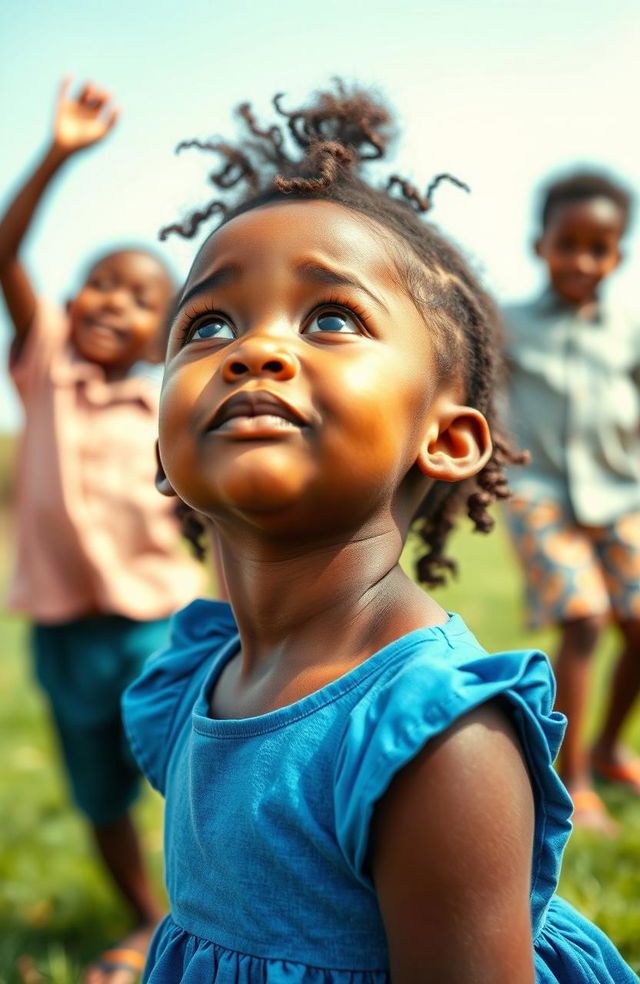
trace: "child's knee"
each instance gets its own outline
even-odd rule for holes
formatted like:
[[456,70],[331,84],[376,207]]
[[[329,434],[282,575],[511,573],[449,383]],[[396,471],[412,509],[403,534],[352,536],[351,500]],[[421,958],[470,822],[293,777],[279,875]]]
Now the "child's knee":
[[562,627],[564,646],[569,646],[574,650],[579,651],[586,656],[590,656],[594,650],[606,621],[606,615],[591,615],[564,622]]

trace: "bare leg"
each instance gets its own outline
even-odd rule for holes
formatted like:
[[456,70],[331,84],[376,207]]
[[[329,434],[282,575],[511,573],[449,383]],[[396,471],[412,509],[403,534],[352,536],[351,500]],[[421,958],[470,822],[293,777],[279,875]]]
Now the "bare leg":
[[[154,896],[144,862],[140,841],[130,816],[127,814],[111,824],[93,826],[92,830],[96,844],[107,869],[124,898],[130,905],[136,917],[136,929],[118,944],[117,950],[131,950],[145,954],[155,927],[164,914]],[[83,984],[130,984],[138,976],[130,970],[124,969],[105,970],[92,965],[83,979]]]
[[589,756],[585,743],[585,729],[591,667],[603,623],[601,618],[594,616],[573,620],[563,624],[560,645],[555,664],[557,687],[556,708],[567,716],[567,727],[559,758],[559,772],[574,802],[574,824],[595,830],[608,835],[615,834],[616,824],[607,815],[599,798],[593,788]]
[[[620,733],[635,702],[640,691],[640,621],[633,619],[619,624],[624,638],[623,648],[612,678],[610,699],[601,733],[593,748],[593,761],[603,766],[623,766],[629,759],[620,744]],[[633,781],[626,783],[640,793],[640,778],[637,783]]]
[[570,793],[577,789],[591,788],[589,760],[585,744],[584,734],[592,658],[595,652],[602,625],[601,619],[594,617],[587,617],[563,623],[560,644],[555,663],[555,674],[557,686],[556,708],[567,716],[567,728],[559,759],[559,772]]

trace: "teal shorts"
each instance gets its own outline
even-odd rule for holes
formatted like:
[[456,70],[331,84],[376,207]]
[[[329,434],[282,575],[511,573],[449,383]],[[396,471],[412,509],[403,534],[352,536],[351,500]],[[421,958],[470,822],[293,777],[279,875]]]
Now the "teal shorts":
[[94,825],[109,824],[125,815],[140,791],[140,776],[126,739],[121,718],[120,701],[123,691],[139,673],[147,657],[167,643],[169,620],[139,621],[116,615],[99,615],[54,625],[33,625],[32,641],[37,679],[49,698],[74,801]]

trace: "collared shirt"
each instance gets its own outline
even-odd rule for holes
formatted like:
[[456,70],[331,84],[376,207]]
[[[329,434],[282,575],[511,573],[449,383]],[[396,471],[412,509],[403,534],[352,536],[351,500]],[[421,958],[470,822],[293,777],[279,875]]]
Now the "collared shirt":
[[56,623],[95,613],[114,613],[141,620],[163,618],[195,597],[202,586],[201,572],[185,553],[173,511],[173,501],[160,496],[154,486],[159,381],[140,366],[125,379],[108,383],[100,366],[81,359],[69,344],[67,318],[59,307],[40,302],[28,337],[9,368],[26,412],[18,464],[16,498],[18,530],[16,567],[9,593],[9,604],[40,622]]
[[510,469],[509,480],[514,491],[532,498],[553,498],[569,506],[579,523],[591,526],[606,525],[622,514],[640,509],[640,324],[619,311],[600,304],[591,317],[577,317],[574,309],[551,292],[531,302],[508,306],[504,310],[508,370],[506,423],[518,446],[530,450],[530,466]]

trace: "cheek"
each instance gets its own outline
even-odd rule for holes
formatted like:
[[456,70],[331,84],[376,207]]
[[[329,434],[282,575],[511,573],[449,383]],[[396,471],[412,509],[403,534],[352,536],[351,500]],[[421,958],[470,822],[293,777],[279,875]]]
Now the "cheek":
[[413,363],[407,359],[394,357],[391,352],[383,361],[371,366],[354,366],[341,375],[339,383],[345,396],[344,411],[349,431],[356,439],[365,457],[392,462],[406,463],[409,457],[417,454],[421,442],[422,426],[432,402],[434,386],[433,376],[413,352]]
[[612,272],[616,269],[618,265],[618,261],[617,257],[609,257],[600,264],[600,270],[601,276],[605,276]]
[[194,388],[189,377],[176,374],[170,375],[165,374],[160,399],[159,420],[160,438],[172,442],[178,440],[182,432],[188,430],[187,420],[190,413],[193,409],[195,398]]
[[159,419],[159,441],[163,460],[189,463],[195,459],[198,424],[204,424],[206,415],[212,411],[213,401],[206,399],[206,391],[211,375],[197,364],[178,371],[168,369],[165,373],[160,400]]
[[137,329],[134,333],[135,337],[135,343],[140,347],[146,347],[154,345],[160,340],[160,328],[159,321],[156,315],[149,315],[138,321]]
[[166,475],[172,487],[185,501],[189,501],[188,489],[189,479],[195,472],[195,446],[188,438],[190,433],[186,416],[175,401],[163,396],[160,407],[158,426],[158,446],[160,458]]

